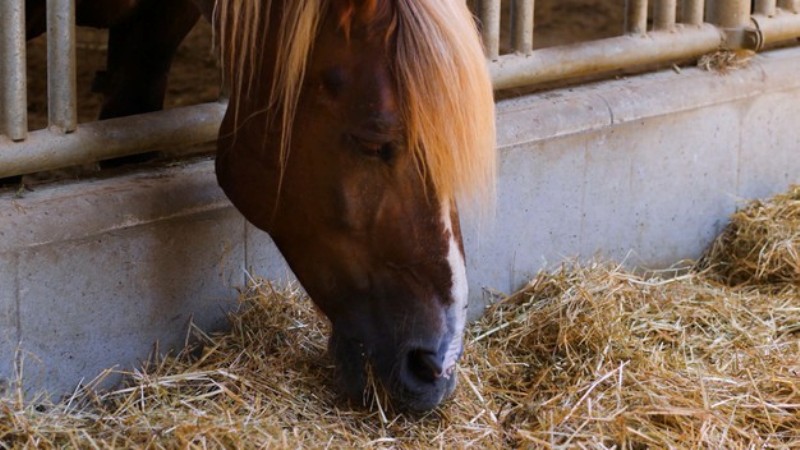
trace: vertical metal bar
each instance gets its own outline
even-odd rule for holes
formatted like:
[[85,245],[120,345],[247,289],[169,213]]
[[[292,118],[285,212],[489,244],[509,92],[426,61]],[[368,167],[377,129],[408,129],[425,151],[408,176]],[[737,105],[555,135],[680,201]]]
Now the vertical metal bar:
[[75,0],[47,0],[48,94],[48,111],[50,127],[62,132],[67,133],[74,131],[77,126],[75,32]]
[[675,27],[677,8],[677,0],[656,0],[654,10],[654,18],[653,16],[654,29],[669,31],[674,29]]
[[775,15],[776,11],[776,7],[777,3],[776,0],[755,0],[753,13],[767,16],[771,16]]
[[515,51],[526,55],[531,53],[533,46],[534,18],[534,6],[535,0],[514,0],[513,4],[513,26],[512,45]]
[[711,22],[723,28],[728,28],[733,29],[747,26],[750,22],[750,12],[751,0],[709,0],[707,12]]
[[704,0],[683,0],[682,5],[682,22],[691,25],[700,25],[703,23],[704,15]]
[[778,4],[777,6],[781,8],[790,12],[796,13],[800,13],[800,0],[778,0]]
[[500,30],[501,6],[501,0],[482,0],[481,11],[480,15],[482,27],[482,35],[487,57],[495,61],[499,56]]
[[625,29],[626,33],[635,34],[645,34],[647,31],[647,22],[648,4],[647,0],[626,0],[626,16]]
[[27,136],[27,108],[25,18],[25,0],[1,0],[0,5],[0,135],[4,134],[13,140],[24,140]]

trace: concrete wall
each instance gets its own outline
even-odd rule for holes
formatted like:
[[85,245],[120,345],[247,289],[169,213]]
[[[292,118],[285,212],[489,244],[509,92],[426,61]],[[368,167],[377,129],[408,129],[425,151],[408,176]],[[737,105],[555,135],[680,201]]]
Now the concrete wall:
[[[589,257],[598,254],[640,266],[659,267],[699,255],[742,199],[767,196],[800,181],[800,82],[797,72],[800,50],[773,51],[756,57],[749,68],[723,75],[695,70],[672,71],[537,94],[501,102],[498,106],[500,177],[495,217],[489,221],[465,223],[473,318],[479,313],[489,291],[512,292],[540,268],[572,256]],[[290,274],[267,236],[246,224],[216,186],[211,161],[201,161],[122,177],[45,187],[16,199],[13,193],[0,194],[0,378],[12,378],[15,361],[24,359],[26,387],[61,393],[113,366],[129,367],[148,355],[157,340],[161,349],[182,344],[190,320],[206,329],[224,325],[224,312],[235,305],[236,288],[245,284],[245,270],[283,281]]]

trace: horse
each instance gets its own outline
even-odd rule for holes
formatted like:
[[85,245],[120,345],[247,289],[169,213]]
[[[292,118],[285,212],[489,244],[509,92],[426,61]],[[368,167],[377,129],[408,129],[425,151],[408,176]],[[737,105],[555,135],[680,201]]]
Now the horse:
[[229,106],[221,127],[216,163],[217,180],[238,211],[272,238],[306,291],[332,323],[329,350],[336,364],[336,381],[347,397],[360,399],[367,381],[365,367],[368,363],[397,405],[413,410],[430,410],[455,389],[455,367],[463,348],[468,291],[463,243],[459,224],[458,201],[484,201],[492,195],[495,161],[494,101],[492,88],[475,22],[464,0],[274,0],[270,2],[218,0],[217,9],[224,75],[232,88]]
[[[169,70],[177,48],[205,11],[209,8],[207,1],[199,2],[192,0],[76,0],[75,11],[77,24],[81,26],[109,29],[107,64],[106,70],[98,73],[93,86],[94,91],[105,96],[98,118],[105,119],[163,110]],[[26,39],[33,39],[46,31],[46,0],[25,0]]]
[[398,408],[416,411],[432,410],[452,393],[456,385],[456,366],[463,349],[468,293],[464,248],[460,229],[459,206],[492,203],[495,171],[495,132],[493,91],[475,22],[464,0],[217,0],[213,7],[192,5],[190,9],[211,12],[230,101],[219,131],[215,164],[218,183],[233,204],[249,222],[269,234],[303,288],[332,325],[328,348],[335,364],[334,380],[344,397],[360,402],[372,372]]

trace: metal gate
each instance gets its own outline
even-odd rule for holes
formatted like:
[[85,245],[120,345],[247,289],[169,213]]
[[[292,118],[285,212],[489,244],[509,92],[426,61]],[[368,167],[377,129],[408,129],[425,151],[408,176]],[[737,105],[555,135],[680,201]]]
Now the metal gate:
[[[800,0],[680,0],[625,0],[624,35],[571,45],[534,49],[536,30],[534,20],[535,0],[468,0],[479,21],[494,84],[497,90],[536,85],[545,82],[607,73],[626,68],[687,60],[721,49],[758,51],[770,45],[800,37]],[[0,6],[0,178],[65,167],[148,151],[213,141],[225,107],[223,103],[211,103],[124,118],[77,124],[75,38],[75,0],[47,0],[48,88],[48,128],[41,130],[28,131],[26,84],[25,0],[2,0]],[[511,50],[501,54],[500,43],[501,29],[510,35]]]

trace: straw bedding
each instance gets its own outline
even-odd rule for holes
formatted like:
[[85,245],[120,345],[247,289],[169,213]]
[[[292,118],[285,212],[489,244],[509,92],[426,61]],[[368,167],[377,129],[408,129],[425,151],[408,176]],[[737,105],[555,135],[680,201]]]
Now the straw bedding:
[[781,289],[790,286],[800,286],[800,184],[790,188],[788,192],[764,201],[755,200],[732,216],[730,224],[712,246],[700,262],[702,266],[711,268],[717,278],[733,286],[746,285]]
[[[409,448],[432,447],[577,447],[598,448],[693,447],[730,448],[759,447],[800,448],[800,291],[791,257],[758,257],[764,250],[742,251],[728,228],[697,269],[671,278],[666,273],[637,276],[611,264],[566,265],[556,272],[539,274],[526,288],[494,305],[469,331],[467,348],[459,372],[460,384],[453,399],[430,414],[413,417],[394,411],[378,390],[362,408],[342,403],[331,386],[331,363],[324,355],[326,328],[306,299],[293,291],[276,291],[266,282],[256,282],[242,297],[242,310],[231,317],[232,331],[210,337],[194,329],[199,344],[174,357],[163,358],[130,375],[125,387],[101,394],[88,387],[59,404],[28,403],[13,398],[0,402],[0,447],[163,448],[308,447]],[[750,217],[774,204],[782,213],[767,212],[770,222],[784,222],[782,205],[797,201],[791,194],[749,207],[735,216],[731,227],[739,227],[737,216]],[[774,240],[794,242],[795,257],[800,229],[794,221],[793,237],[768,235],[758,248],[785,248]],[[778,273],[782,275],[731,277],[731,260],[750,268],[745,256],[758,262],[750,274]],[[735,279],[736,288],[721,282]],[[784,230],[774,223],[766,228]]]

